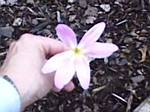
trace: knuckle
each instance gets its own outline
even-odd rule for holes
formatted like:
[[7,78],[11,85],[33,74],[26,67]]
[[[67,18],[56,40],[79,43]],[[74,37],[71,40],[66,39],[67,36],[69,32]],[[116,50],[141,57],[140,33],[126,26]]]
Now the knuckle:
[[30,39],[31,35],[31,34],[26,33],[24,34],[20,37],[19,41],[28,41]]
[[16,45],[16,41],[12,42],[9,46],[9,49],[11,49]]
[[11,42],[10,45],[10,47],[12,47],[17,43],[15,42]]
[[26,47],[24,48],[28,47],[26,48],[36,46],[38,45],[38,40],[35,35],[29,34],[30,33],[27,33],[23,34],[17,42],[17,45],[18,47],[22,46],[20,47]]
[[23,34],[16,43],[16,47],[18,48],[22,48],[22,47],[26,46],[30,45],[28,44],[32,42],[32,41],[30,37],[31,37],[31,34],[26,34],[28,33],[24,34]]

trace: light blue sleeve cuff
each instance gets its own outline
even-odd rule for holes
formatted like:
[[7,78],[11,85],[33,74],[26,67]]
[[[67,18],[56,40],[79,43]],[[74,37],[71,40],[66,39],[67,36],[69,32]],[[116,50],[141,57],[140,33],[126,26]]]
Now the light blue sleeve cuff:
[[21,103],[19,94],[12,84],[6,80],[1,77],[0,78],[0,112],[20,112],[21,107]]

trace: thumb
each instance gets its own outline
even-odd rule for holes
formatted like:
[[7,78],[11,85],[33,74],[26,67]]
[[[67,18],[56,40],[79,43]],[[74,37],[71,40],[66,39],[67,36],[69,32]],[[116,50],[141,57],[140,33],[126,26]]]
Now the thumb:
[[67,45],[66,47],[61,41],[47,37],[39,36],[31,34],[27,34],[29,33],[25,34],[21,37],[27,38],[31,38],[32,40],[30,41],[34,41],[35,40],[42,51],[43,53],[44,51],[45,56],[51,56],[64,51],[67,49]]

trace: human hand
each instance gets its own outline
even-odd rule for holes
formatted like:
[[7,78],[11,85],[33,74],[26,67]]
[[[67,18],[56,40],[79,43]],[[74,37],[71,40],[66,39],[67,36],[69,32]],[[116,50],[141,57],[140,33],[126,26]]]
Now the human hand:
[[[51,56],[56,54],[65,50],[66,48],[62,43],[56,40],[48,38],[45,38],[41,36],[37,36],[30,34],[25,34],[21,36],[21,37],[18,41],[11,44],[6,58],[3,65],[2,66],[0,72],[0,74],[6,75],[14,82],[20,93],[21,97],[22,104],[22,108],[24,108],[32,103],[46,95],[50,90],[59,91],[54,85],[54,74],[49,74],[45,75],[41,73],[41,69],[48,58],[52,57]],[[67,91],[70,91],[74,89],[74,85],[71,81],[63,88]]]

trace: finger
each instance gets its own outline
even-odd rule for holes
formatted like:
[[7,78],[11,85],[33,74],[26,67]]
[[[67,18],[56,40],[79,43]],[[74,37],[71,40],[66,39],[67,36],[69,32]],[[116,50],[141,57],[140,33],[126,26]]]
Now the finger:
[[73,82],[71,80],[64,88],[65,91],[70,92],[75,88],[75,86]]
[[65,51],[67,49],[65,45],[61,42],[55,39],[47,38],[49,37],[45,38],[47,37],[41,37],[40,35],[40,41],[42,49],[43,48],[45,55],[54,55],[61,52]]
[[60,92],[61,90],[54,86],[52,89],[52,91],[56,92]]
[[[64,86],[63,90],[68,91],[66,92],[71,92],[75,87],[74,83],[71,81],[66,85]],[[54,86],[52,90],[55,92],[60,92],[62,90],[58,89],[54,84]]]

